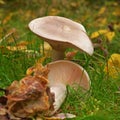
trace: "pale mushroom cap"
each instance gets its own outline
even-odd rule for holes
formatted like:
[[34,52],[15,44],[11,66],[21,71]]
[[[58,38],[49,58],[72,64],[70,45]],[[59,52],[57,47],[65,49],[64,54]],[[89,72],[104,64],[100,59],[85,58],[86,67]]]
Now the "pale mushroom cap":
[[60,84],[68,85],[72,86],[76,85],[74,86],[78,87],[76,86],[80,87],[79,86],[84,89],[87,90],[91,89],[90,88],[90,79],[85,69],[84,69],[79,65],[70,61],[64,60],[60,60],[58,61],[52,62],[48,64],[48,69],[50,69],[50,71],[48,75],[48,78],[50,82],[50,86],[54,86]]
[[29,24],[29,26],[30,30],[36,34],[41,37],[50,44],[53,48],[53,49],[58,50],[64,51],[67,48],[71,47],[85,52],[91,55],[92,55],[94,50],[93,51],[93,46],[91,41],[87,35],[84,26],[80,24],[69,19],[63,17],[53,16],[49,16],[45,17],[39,18],[32,20]]

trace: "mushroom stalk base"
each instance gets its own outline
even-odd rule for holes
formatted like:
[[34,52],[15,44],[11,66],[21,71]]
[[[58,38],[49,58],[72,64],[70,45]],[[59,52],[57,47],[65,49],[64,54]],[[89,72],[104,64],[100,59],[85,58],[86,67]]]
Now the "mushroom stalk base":
[[51,115],[53,115],[60,107],[64,101],[66,97],[67,93],[66,85],[59,83],[57,84],[56,84],[50,87],[51,94],[52,93],[56,94],[55,95],[55,102],[53,103],[54,107],[54,111],[51,112]]
[[53,49],[52,52],[52,59],[53,61],[60,60],[64,59],[64,51],[58,51]]

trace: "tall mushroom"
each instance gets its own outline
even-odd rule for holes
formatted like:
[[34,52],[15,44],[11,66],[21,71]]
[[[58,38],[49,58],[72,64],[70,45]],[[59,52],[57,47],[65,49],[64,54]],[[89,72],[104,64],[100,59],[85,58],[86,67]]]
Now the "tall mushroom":
[[29,24],[29,26],[30,30],[42,38],[52,46],[53,50],[52,55],[52,59],[54,60],[63,59],[64,57],[64,52],[66,49],[67,48],[74,48],[87,53],[90,55],[94,54],[93,53],[93,46],[89,38],[86,33],[85,28],[80,24],[69,19],[63,17],[55,16],[46,16],[48,17],[43,17],[32,20]]
[[51,112],[53,113],[60,108],[60,107],[64,100],[66,96],[66,86],[69,85],[74,88],[82,87],[81,88],[82,92],[85,92],[89,90],[90,88],[90,83],[91,85],[90,79],[87,72],[86,71],[86,70],[79,65],[73,62],[66,60],[57,60],[59,61],[55,61],[47,64],[48,69],[50,70],[48,74],[49,85],[50,87],[51,93],[52,91],[55,95],[54,109],[55,110]]

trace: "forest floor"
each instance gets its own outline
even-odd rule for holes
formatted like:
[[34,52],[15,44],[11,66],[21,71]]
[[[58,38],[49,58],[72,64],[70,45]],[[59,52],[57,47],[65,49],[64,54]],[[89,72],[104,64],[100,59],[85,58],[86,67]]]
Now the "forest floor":
[[[19,80],[25,76],[27,68],[34,65],[37,61],[41,61],[44,55],[44,50],[43,46],[44,44],[43,40],[39,38],[29,30],[28,25],[30,21],[36,18],[46,16],[62,16],[70,19],[80,23],[85,26],[88,35],[93,43],[94,44],[99,44],[99,47],[95,47],[93,56],[90,56],[85,53],[78,52],[74,57],[72,61],[76,62],[85,68],[89,75],[91,80],[91,88],[87,96],[81,95],[80,91],[75,91],[77,92],[70,91],[68,96],[61,108],[60,111],[75,114],[77,117],[73,119],[80,120],[120,120],[120,4],[119,0],[107,0],[103,1],[97,0],[96,1],[92,0],[63,0],[59,1],[51,0],[41,0],[43,1],[35,0],[31,0],[21,1],[17,0],[11,1],[7,0],[0,3],[0,88],[5,88],[9,85],[15,80]],[[44,65],[51,61],[50,56],[41,62],[44,64]]]

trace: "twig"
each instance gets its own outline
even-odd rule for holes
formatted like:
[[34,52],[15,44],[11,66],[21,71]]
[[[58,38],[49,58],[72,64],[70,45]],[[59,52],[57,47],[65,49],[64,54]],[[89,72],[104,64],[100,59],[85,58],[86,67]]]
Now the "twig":
[[0,43],[6,39],[8,37],[12,35],[15,31],[13,31],[11,32],[6,35],[1,39],[0,38]]
[[107,55],[108,57],[108,52],[106,48],[103,47],[102,43],[94,43],[93,46],[94,44],[94,48],[100,48],[104,53],[105,58]]

